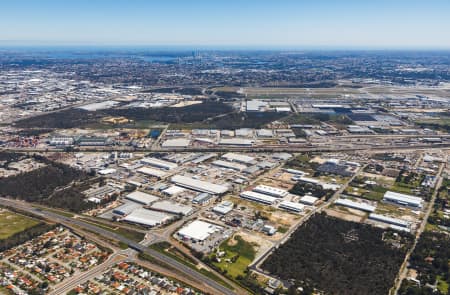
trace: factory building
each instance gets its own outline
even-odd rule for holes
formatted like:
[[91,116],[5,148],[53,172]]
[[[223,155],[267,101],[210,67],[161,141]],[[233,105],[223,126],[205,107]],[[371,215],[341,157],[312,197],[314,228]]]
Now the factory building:
[[170,170],[174,169],[178,167],[178,165],[174,163],[160,159],[154,158],[144,158],[139,161],[143,164],[144,164],[158,168],[164,169],[166,170]]
[[225,201],[212,208],[212,211],[218,214],[223,215],[227,214],[228,213],[233,210],[234,205],[232,202],[228,201]]
[[216,160],[212,162],[213,165],[224,168],[230,169],[241,172],[247,168],[248,167],[242,164],[231,162],[220,160]]
[[255,192],[264,194],[275,197],[280,198],[284,197],[288,195],[288,192],[285,190],[269,186],[263,185],[258,185],[252,190]]
[[422,208],[423,206],[423,200],[422,198],[408,195],[389,191],[388,191],[384,194],[383,201],[386,202],[393,203],[397,205],[411,207],[418,208]]
[[142,167],[136,170],[136,171],[145,175],[158,178],[159,179],[161,179],[167,176],[167,173],[163,171],[156,169],[148,167]]
[[128,215],[124,218],[121,220],[128,222],[135,223],[151,227],[157,226],[166,223],[172,219],[174,217],[169,215],[159,212],[142,208],[140,208],[135,210]]
[[189,206],[183,205],[165,200],[157,202],[156,202],[151,205],[151,209],[155,210],[174,214],[187,216],[193,213],[193,208]]
[[240,197],[244,199],[261,203],[269,205],[272,205],[277,199],[277,198],[263,194],[252,191],[244,191],[240,193]]
[[313,206],[318,200],[318,199],[319,198],[308,195],[304,195],[306,196],[301,197],[299,201],[301,203],[305,204],[309,206]]
[[369,219],[392,225],[404,228],[410,228],[411,224],[410,222],[402,219],[394,218],[378,214],[372,213],[370,214],[369,215]]
[[356,202],[348,199],[344,199],[340,198],[334,202],[336,203],[334,204],[350,208],[368,212],[374,212],[376,208],[377,207],[364,203]]
[[179,186],[183,187],[197,191],[209,193],[215,195],[220,195],[225,193],[229,190],[228,186],[215,184],[200,180],[185,176],[177,175],[176,175],[171,178],[171,181]]
[[246,164],[250,164],[254,162],[255,158],[253,157],[241,154],[233,153],[230,152],[223,155],[222,158],[223,158],[229,161],[242,163]]
[[211,235],[217,232],[223,231],[221,226],[216,225],[206,222],[198,220],[193,221],[193,222],[182,228],[178,231],[178,235],[183,239],[188,239],[194,241],[203,241],[207,239]]
[[158,200],[159,200],[159,198],[153,195],[148,194],[143,192],[137,191],[135,191],[125,196],[126,199],[130,200],[143,205],[149,205],[154,202]]
[[298,213],[302,212],[304,209],[304,205],[294,202],[287,201],[283,201],[279,204],[279,208]]

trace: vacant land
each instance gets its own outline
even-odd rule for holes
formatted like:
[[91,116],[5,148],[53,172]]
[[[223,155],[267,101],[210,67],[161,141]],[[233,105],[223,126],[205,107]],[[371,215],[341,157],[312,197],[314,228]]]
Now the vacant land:
[[40,223],[39,222],[31,218],[12,212],[8,210],[0,209],[0,240],[6,239],[15,234],[23,231],[28,228],[32,227]]
[[314,286],[328,294],[387,294],[393,283],[404,256],[412,241],[410,234],[395,233],[372,227],[366,224],[350,222],[320,214],[313,217],[293,234],[290,240],[277,249],[262,265],[264,269],[284,280],[293,279],[299,285],[305,284]]
[[219,248],[219,252],[224,251],[225,253],[222,257],[218,257],[218,253],[213,253],[211,257],[214,265],[225,273],[226,273],[231,277],[235,279],[239,277],[243,277],[248,266],[252,262],[256,255],[255,244],[248,242],[238,235],[237,235],[223,242]]

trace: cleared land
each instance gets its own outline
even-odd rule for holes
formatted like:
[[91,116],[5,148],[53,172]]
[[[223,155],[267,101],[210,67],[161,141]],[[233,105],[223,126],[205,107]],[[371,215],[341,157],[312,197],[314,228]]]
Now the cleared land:
[[33,219],[4,209],[0,209],[0,240],[6,239],[13,235],[26,229],[37,225],[39,222]]

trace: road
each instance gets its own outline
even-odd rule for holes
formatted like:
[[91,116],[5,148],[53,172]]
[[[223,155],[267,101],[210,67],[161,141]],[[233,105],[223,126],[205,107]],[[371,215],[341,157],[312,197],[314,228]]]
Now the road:
[[4,198],[0,198],[3,205],[8,206],[34,214],[46,219],[59,223],[71,229],[75,226],[92,232],[107,238],[125,243],[131,248],[151,256],[157,260],[179,271],[198,282],[202,282],[208,289],[211,288],[216,290],[216,294],[234,295],[234,292],[211,279],[172,258],[162,254],[156,251],[122,236],[106,230],[97,226],[75,219],[63,216],[56,213],[35,208],[30,204],[26,202],[12,200]]
[[438,179],[435,186],[435,190],[432,195],[432,197],[429,203],[423,219],[416,233],[415,239],[411,248],[407,252],[404,260],[402,264],[398,275],[395,281],[395,283],[389,294],[397,294],[403,280],[406,278],[408,269],[407,268],[408,262],[419,240],[421,235],[425,229],[430,215],[433,209],[434,205],[438,193],[438,191],[442,184],[443,178],[441,177],[443,169],[444,169],[447,162],[447,157],[445,157],[445,161],[440,165],[439,170],[437,174]]

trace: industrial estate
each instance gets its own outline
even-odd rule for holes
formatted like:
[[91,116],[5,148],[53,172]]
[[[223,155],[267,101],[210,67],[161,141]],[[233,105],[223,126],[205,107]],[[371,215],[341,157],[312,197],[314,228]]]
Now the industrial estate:
[[445,294],[449,294],[450,230],[450,73],[447,54],[423,53],[420,63],[412,52],[397,55],[361,52],[348,53],[234,52],[221,51],[167,52],[130,51],[117,57],[113,50],[91,55],[87,52],[71,57],[4,50],[0,61],[0,294]]

